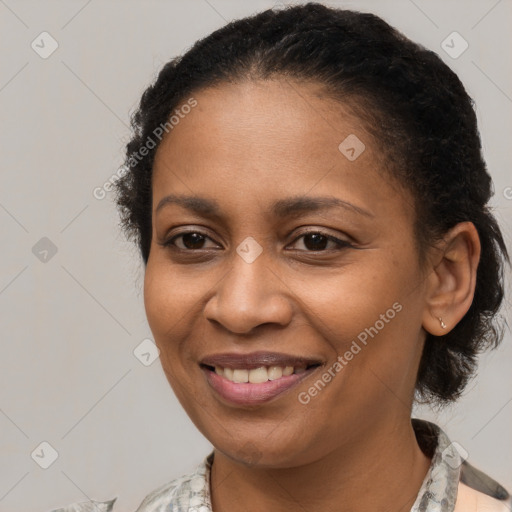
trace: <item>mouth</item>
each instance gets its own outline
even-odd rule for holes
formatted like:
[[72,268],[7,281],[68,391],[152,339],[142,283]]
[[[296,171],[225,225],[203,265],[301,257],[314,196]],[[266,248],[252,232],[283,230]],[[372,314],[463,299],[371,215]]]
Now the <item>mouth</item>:
[[323,365],[322,361],[276,353],[258,352],[244,355],[240,354],[219,354],[204,358],[200,364],[209,384],[222,400],[230,404],[243,405],[257,405],[270,401],[293,387],[306,378],[318,368]]

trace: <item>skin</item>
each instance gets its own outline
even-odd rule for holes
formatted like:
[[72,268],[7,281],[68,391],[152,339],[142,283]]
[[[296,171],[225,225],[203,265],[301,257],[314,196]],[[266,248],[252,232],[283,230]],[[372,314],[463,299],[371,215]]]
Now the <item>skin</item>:
[[[340,502],[345,510],[408,511],[412,505],[431,462],[418,446],[410,421],[414,387],[426,331],[442,336],[460,320],[471,304],[480,249],[476,231],[471,223],[461,223],[428,252],[426,265],[421,267],[413,233],[414,199],[384,172],[382,151],[348,107],[326,97],[319,86],[278,79],[264,82],[251,81],[208,88],[193,94],[198,103],[162,141],[155,158],[153,181],[152,243],[144,280],[144,296],[147,318],[159,350],[162,366],[173,389],[194,424],[216,448],[210,487],[214,511],[340,510]],[[205,356],[222,352],[245,352],[272,351],[320,359],[324,365],[294,388],[259,406],[233,406],[222,400],[209,385],[198,363]],[[397,302],[403,307],[307,405],[299,402],[298,393],[308,390],[366,328],[371,326]],[[273,202],[296,195],[337,197],[368,213],[337,207],[279,218],[270,213]],[[161,199],[171,194],[195,195],[218,201],[220,216],[199,214],[172,203],[155,212]],[[356,134],[367,148],[355,161],[349,161],[337,148],[348,134]],[[249,235],[259,243],[263,252],[250,264],[235,250]],[[332,241],[317,252],[305,231],[321,232],[352,244],[339,247]],[[187,229],[206,235],[201,244],[186,236],[175,240],[176,248],[160,245]],[[438,317],[442,317],[448,328],[442,330]]]

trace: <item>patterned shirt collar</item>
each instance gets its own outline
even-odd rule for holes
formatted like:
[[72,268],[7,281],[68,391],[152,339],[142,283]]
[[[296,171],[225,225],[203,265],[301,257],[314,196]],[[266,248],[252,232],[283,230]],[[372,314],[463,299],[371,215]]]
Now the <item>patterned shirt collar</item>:
[[425,454],[431,458],[431,464],[416,498],[410,512],[452,512],[455,507],[460,476],[461,465],[463,460],[455,445],[437,425],[423,420],[413,419],[412,423],[415,431],[418,443]]

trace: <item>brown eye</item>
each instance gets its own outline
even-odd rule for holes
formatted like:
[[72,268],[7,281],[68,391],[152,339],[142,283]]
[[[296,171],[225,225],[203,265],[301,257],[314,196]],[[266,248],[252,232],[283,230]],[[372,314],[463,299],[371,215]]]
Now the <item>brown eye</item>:
[[[298,240],[303,239],[303,245],[306,251],[323,251],[331,249],[332,250],[339,250],[345,247],[351,247],[352,245],[348,242],[337,238],[325,233],[317,231],[311,231],[306,233],[301,234],[294,242],[295,244]],[[328,247],[329,243],[334,244]]]
[[[196,250],[205,249],[204,245],[208,240],[212,240],[208,236],[197,231],[190,231],[182,233],[176,235],[162,244],[161,245],[165,247],[174,247],[178,249],[186,251],[187,250],[191,251]],[[181,242],[175,242],[181,239]]]
[[321,250],[325,249],[329,241],[327,237],[321,234],[317,233],[313,233],[304,235],[304,246],[311,250]]
[[198,233],[186,233],[188,234],[181,235],[183,244],[187,249],[201,249],[205,242],[205,237]]

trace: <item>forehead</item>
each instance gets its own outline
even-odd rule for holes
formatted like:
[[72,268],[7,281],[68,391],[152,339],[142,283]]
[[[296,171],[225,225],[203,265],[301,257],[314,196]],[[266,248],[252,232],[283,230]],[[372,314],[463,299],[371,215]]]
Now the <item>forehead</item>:
[[176,144],[183,148],[194,148],[194,154],[186,154],[190,161],[205,154],[218,157],[234,157],[242,155],[256,159],[272,158],[277,155],[290,159],[300,160],[306,155],[317,158],[323,154],[336,154],[340,142],[349,134],[355,132],[362,133],[364,128],[359,119],[350,113],[348,106],[340,104],[328,96],[320,85],[301,83],[283,78],[274,80],[246,81],[239,83],[223,83],[192,94],[198,103],[167,135],[161,145],[171,151]]
[[197,103],[164,138],[157,151],[153,172],[154,206],[167,194],[176,193],[217,195],[226,199],[243,200],[242,194],[261,197],[290,195],[305,196],[311,191],[353,199],[365,191],[368,200],[376,206],[383,201],[389,200],[389,193],[397,188],[391,184],[391,190],[385,190],[388,181],[381,169],[384,159],[370,134],[365,130],[364,123],[352,113],[348,107],[329,97],[318,84],[304,84],[285,79],[223,84],[201,90],[192,95]]

